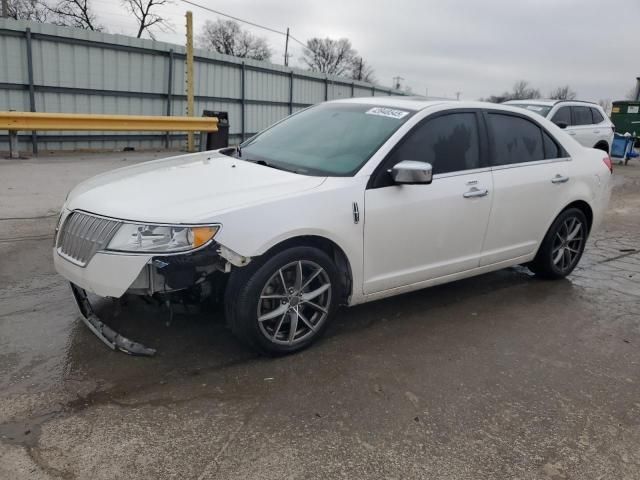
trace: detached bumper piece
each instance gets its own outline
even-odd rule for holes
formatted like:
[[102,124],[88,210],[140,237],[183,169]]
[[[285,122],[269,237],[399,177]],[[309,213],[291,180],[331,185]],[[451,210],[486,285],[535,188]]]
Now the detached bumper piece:
[[131,340],[117,332],[101,321],[94,312],[84,289],[80,288],[71,282],[71,288],[75,300],[82,316],[82,320],[91,331],[104,343],[113,350],[118,350],[130,355],[139,356],[154,356],[157,350],[145,346],[137,342]]

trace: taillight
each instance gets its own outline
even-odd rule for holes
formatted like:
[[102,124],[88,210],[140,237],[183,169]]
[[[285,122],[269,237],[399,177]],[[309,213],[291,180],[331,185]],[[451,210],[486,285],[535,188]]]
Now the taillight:
[[611,173],[613,173],[613,165],[610,157],[607,154],[607,156],[603,158],[603,161]]

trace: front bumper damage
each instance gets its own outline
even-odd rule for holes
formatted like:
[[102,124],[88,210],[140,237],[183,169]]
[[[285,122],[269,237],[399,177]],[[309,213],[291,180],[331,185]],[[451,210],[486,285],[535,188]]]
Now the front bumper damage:
[[[171,318],[173,314],[172,305],[200,302],[209,297],[220,299],[224,290],[226,278],[232,267],[243,266],[250,262],[250,258],[243,257],[220,245],[213,243],[209,247],[193,252],[175,255],[147,257],[143,266],[136,266],[140,273],[132,280],[130,273],[123,276],[109,275],[120,294],[116,295],[102,295],[91,288],[102,272],[90,270],[97,254],[85,270],[59,258],[55,260],[63,266],[57,270],[69,279],[74,299],[80,311],[83,323],[106,345],[113,350],[137,356],[154,356],[156,350],[126,337],[101,321],[94,311],[87,295],[87,290],[103,297],[121,297],[124,293],[154,299],[157,303],[167,307]],[[140,256],[114,256],[109,256],[120,263],[129,258],[134,262],[139,260]],[[128,287],[122,284],[123,278],[127,283]],[[86,276],[80,278],[81,273]]]
[[155,356],[156,350],[129,339],[114,330],[100,320],[93,310],[85,290],[70,282],[71,289],[76,303],[81,314],[81,319],[90,330],[106,345],[113,350],[118,350],[130,355],[139,356]]

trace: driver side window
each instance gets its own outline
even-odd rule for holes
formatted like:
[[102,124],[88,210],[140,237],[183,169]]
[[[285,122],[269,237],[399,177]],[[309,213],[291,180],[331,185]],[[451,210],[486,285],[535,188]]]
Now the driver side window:
[[391,160],[387,163],[392,166],[403,160],[414,160],[430,163],[433,168],[433,175],[465,170],[480,168],[480,155],[479,138],[476,114],[471,112],[444,114],[432,119],[428,119],[408,133],[391,155]]

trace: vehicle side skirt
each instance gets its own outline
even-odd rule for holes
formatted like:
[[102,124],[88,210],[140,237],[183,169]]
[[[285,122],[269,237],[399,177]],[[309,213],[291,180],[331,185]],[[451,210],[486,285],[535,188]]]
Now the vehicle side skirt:
[[523,264],[533,260],[535,252],[512,259],[452,274],[407,285],[365,295],[361,301],[357,302],[352,302],[350,306],[377,300],[421,289],[446,283],[453,281],[478,275],[505,268],[511,266]]

